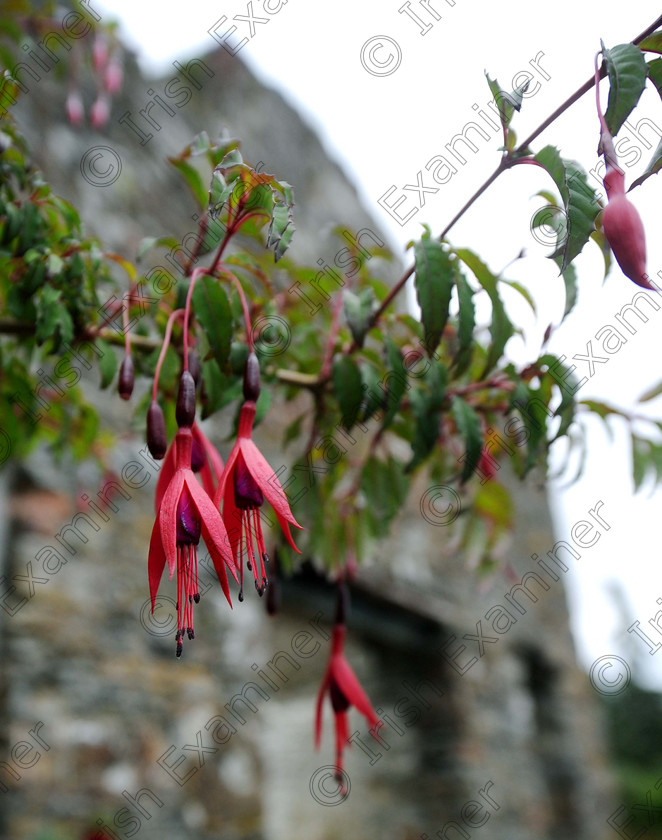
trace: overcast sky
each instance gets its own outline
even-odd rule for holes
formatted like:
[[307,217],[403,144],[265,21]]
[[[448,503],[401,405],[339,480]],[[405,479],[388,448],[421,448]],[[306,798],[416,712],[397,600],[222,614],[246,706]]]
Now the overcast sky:
[[[285,0],[190,0],[171,15],[155,0],[115,0],[92,6],[122,20],[122,32],[148,73],[164,73],[175,58],[201,56],[222,43],[248,64],[264,82],[279,89],[318,132],[326,148],[354,178],[366,207],[389,233],[396,250],[420,234],[422,221],[438,233],[497,165],[499,139],[486,120],[491,115],[484,69],[507,90],[524,70],[532,74],[527,98],[513,125],[522,139],[590,75],[601,37],[608,47],[633,38],[659,15],[659,3],[647,0],[626,4],[605,0],[599,4],[562,0],[533,11],[531,5],[480,0],[335,0],[334,4]],[[657,642],[662,639],[649,625],[662,595],[659,537],[662,494],[645,490],[633,496],[629,442],[624,425],[613,421],[613,442],[597,421],[589,425],[589,452],[584,479],[564,491],[556,482],[550,494],[558,539],[569,538],[571,527],[601,499],[603,516],[610,526],[565,576],[580,660],[587,668],[599,656],[618,653],[634,665],[637,650],[645,684],[662,688],[662,650],[652,657],[643,643],[624,631],[637,618]],[[588,376],[580,397],[605,400],[628,410],[662,416],[662,400],[637,407],[639,395],[661,379],[662,308],[637,328],[618,352],[606,357],[595,335],[631,300],[638,289],[615,267],[603,287],[602,258],[591,244],[576,262],[579,273],[579,304],[566,323],[554,333],[549,349],[562,356],[587,355],[587,345],[606,362],[576,361],[578,377]],[[558,323],[563,307],[562,281],[546,255],[551,249],[531,236],[530,217],[545,201],[534,197],[537,190],[554,188],[540,169],[521,167],[504,175],[451,232],[451,241],[476,249],[494,270],[500,270],[525,246],[528,255],[505,274],[526,284],[538,302],[538,320],[515,299],[508,301],[512,318],[525,330],[527,342],[512,338],[508,351],[517,362],[535,356],[548,323]],[[564,115],[534,145],[534,151],[551,142],[589,171],[597,162],[598,128],[592,91]],[[405,185],[435,186],[428,164],[470,120],[478,120],[489,135],[437,192],[404,190]],[[628,184],[644,169],[662,133],[662,104],[656,93],[646,91],[630,123],[645,119],[624,162]],[[647,229],[649,275],[662,271],[662,242],[654,199],[662,188],[659,175],[631,194]],[[627,612],[624,623],[619,616],[613,589],[621,590]],[[563,443],[552,459],[557,467],[564,463]],[[608,92],[603,82],[603,108]]]

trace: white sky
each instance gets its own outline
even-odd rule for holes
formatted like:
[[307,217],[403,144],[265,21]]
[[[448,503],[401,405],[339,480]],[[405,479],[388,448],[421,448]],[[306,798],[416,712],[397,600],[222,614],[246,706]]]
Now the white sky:
[[[509,90],[514,76],[542,51],[539,65],[549,79],[537,74],[529,90],[541,82],[513,123],[521,140],[591,74],[600,37],[609,46],[631,39],[660,14],[660,3],[647,0],[627,4],[606,0],[598,4],[561,0],[536,12],[532,4],[478,0],[410,0],[409,9],[431,27],[424,36],[409,15],[400,12],[405,0],[337,0],[333,3],[269,0],[190,0],[174,14],[157,0],[93,2],[93,7],[121,19],[123,34],[148,72],[166,72],[175,58],[201,56],[218,45],[207,31],[215,27],[220,39],[238,16],[261,18],[239,55],[263,81],[279,89],[318,132],[326,148],[355,179],[365,205],[390,233],[396,250],[420,234],[422,221],[438,233],[497,164],[498,139],[478,140],[479,151],[435,194],[425,193],[426,205],[402,227],[377,202],[393,184],[398,188],[392,197],[407,196],[399,212],[418,206],[415,192],[401,190],[421,173],[426,186],[434,183],[425,166],[474,115],[474,102],[484,110],[490,97],[483,69]],[[558,538],[568,538],[570,529],[599,499],[605,503],[602,513],[611,527],[565,576],[580,659],[586,666],[604,654],[621,654],[633,664],[629,642],[608,587],[617,581],[629,605],[628,624],[636,618],[658,642],[662,640],[647,623],[659,608],[655,600],[662,595],[662,573],[659,560],[659,524],[662,519],[662,494],[644,491],[633,497],[628,439],[621,424],[612,421],[616,434],[612,443],[598,422],[591,424],[585,478],[566,491],[554,490],[551,500]],[[544,247],[529,234],[529,219],[543,200],[532,197],[538,189],[555,190],[541,169],[524,166],[504,175],[449,234],[453,243],[471,246],[498,271],[525,246],[528,255],[505,274],[526,284],[538,302],[538,321],[514,298],[509,312],[524,329],[528,343],[513,339],[508,348],[514,359],[534,358],[548,322],[558,323],[563,304],[562,285]],[[604,357],[595,336],[638,291],[616,266],[604,286],[598,249],[590,244],[578,261],[580,288],[578,307],[550,341],[549,350],[569,357],[586,353],[586,343],[593,339],[593,354]],[[580,396],[604,400],[632,411],[662,415],[662,399],[649,406],[634,407],[639,394],[660,380],[661,309],[605,364],[598,364]],[[533,144],[536,151],[551,142],[588,169],[595,165],[598,134],[593,93],[588,94]],[[647,230],[649,275],[662,271],[662,243],[658,235],[659,215],[653,202],[662,185],[659,175],[631,194]],[[396,40],[402,53],[399,67],[389,75],[370,75],[360,62],[361,47],[376,35]],[[635,640],[647,685],[662,687],[662,656],[649,656],[644,644]],[[656,94],[646,91],[632,121],[647,117],[662,129],[662,104]],[[653,151],[635,139],[642,158],[625,169],[628,183],[643,170]],[[225,41],[233,48],[252,31],[250,21],[236,19],[237,31]],[[387,65],[389,55],[387,43],[371,53],[375,61]],[[577,373],[583,377],[587,365],[579,360]],[[654,133],[648,133],[648,142],[657,145]],[[603,82],[603,108],[608,93]]]

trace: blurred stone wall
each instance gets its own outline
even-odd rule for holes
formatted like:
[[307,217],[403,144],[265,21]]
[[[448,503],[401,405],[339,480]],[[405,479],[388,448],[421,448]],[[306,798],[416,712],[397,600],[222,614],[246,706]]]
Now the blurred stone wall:
[[[97,396],[105,418],[121,435],[112,459],[121,483],[104,515],[93,517],[66,551],[56,538],[76,514],[77,484],[72,464],[53,464],[47,451],[38,451],[17,473],[2,511],[11,530],[3,560],[5,578],[20,576],[2,614],[2,753],[13,772],[0,764],[2,835],[17,840],[76,838],[97,827],[105,838],[153,840],[335,840],[345,838],[483,837],[490,840],[601,840],[611,833],[605,822],[614,807],[600,724],[590,684],[575,662],[561,575],[533,600],[519,593],[520,611],[505,598],[519,579],[565,535],[553,535],[544,491],[533,482],[514,487],[519,523],[508,557],[511,571],[480,578],[457,550],[453,529],[420,516],[428,483],[422,475],[412,490],[410,504],[375,557],[361,569],[355,587],[347,654],[385,723],[380,744],[369,736],[363,718],[350,711],[354,745],[346,757],[351,792],[343,801],[328,774],[334,759],[332,720],[327,707],[322,751],[313,751],[313,720],[316,692],[326,664],[333,611],[333,589],[309,571],[282,585],[282,609],[270,619],[253,591],[230,612],[217,585],[205,589],[196,616],[196,640],[175,660],[171,584],[153,618],[149,618],[146,567],[157,467],[146,458],[140,434],[129,433],[132,409],[109,393]],[[340,222],[381,235],[340,168],[328,157],[318,139],[280,95],[259,83],[239,60],[220,52],[205,56],[192,99],[144,143],[117,118],[138,112],[168,80],[146,80],[130,62],[125,88],[106,132],[72,131],[62,120],[62,89],[46,77],[25,96],[17,112],[46,175],[59,192],[83,207],[87,224],[110,246],[132,253],[142,236],[171,232],[181,237],[194,208],[165,161],[202,129],[241,136],[245,155],[294,184],[297,201],[295,256],[310,263],[331,257],[339,247],[330,230]],[[109,187],[93,187],[80,176],[80,160],[87,148],[108,144],[122,159],[122,175]],[[258,441],[272,459],[284,459],[277,447],[283,412],[277,405],[271,412],[280,425],[260,426]],[[512,623],[499,634],[486,616],[493,606],[510,604]],[[208,433],[227,456],[226,430],[217,423]],[[243,692],[253,707],[236,698]]]

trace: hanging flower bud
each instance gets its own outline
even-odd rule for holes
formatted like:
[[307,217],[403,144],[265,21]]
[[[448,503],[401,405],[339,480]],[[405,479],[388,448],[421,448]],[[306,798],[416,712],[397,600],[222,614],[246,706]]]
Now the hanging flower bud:
[[107,124],[110,113],[109,103],[105,96],[100,96],[94,103],[91,110],[90,117],[91,123],[94,128],[101,129]]
[[77,91],[71,91],[67,97],[65,107],[67,118],[70,124],[77,127],[82,124],[84,117],[84,108],[81,96]]
[[94,40],[92,50],[93,65],[97,72],[102,72],[106,65],[108,58],[108,48],[107,43],[104,37],[100,35],[97,35]]
[[647,289],[655,288],[649,283],[646,271],[646,248],[644,228],[638,212],[625,194],[623,173],[616,169],[608,170],[603,180],[608,196],[608,203],[602,214],[602,225],[605,236],[614,255],[624,274],[636,284]]
[[259,362],[255,353],[251,352],[248,356],[244,373],[243,390],[244,400],[257,402],[260,394],[260,373]]
[[134,383],[134,367],[132,357],[129,353],[124,358],[120,369],[118,381],[118,391],[121,398],[125,400],[129,400],[132,394]]
[[186,370],[181,373],[176,408],[176,417],[179,428],[185,427],[190,428],[193,424],[195,420],[196,389],[193,377],[189,371]]
[[146,436],[148,448],[152,456],[156,460],[161,460],[164,456],[167,450],[167,439],[164,415],[160,406],[154,399],[151,403],[147,413],[147,432]]
[[123,74],[122,65],[119,59],[112,57],[105,69],[103,80],[106,91],[111,95],[117,94],[121,89],[123,78]]

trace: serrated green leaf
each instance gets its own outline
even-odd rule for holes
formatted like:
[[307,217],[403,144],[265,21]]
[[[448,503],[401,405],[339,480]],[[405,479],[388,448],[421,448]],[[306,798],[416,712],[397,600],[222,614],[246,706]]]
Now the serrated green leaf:
[[220,370],[226,370],[230,352],[233,321],[231,308],[227,295],[217,279],[204,275],[198,279],[192,298],[193,308],[197,319],[204,329],[211,350]]
[[523,95],[528,87],[528,83],[510,93],[507,93],[501,89],[496,79],[492,80],[486,70],[485,72],[486,79],[494,100],[498,108],[501,122],[504,129],[508,128],[514,114],[515,110],[519,112],[523,101]]
[[463,274],[458,270],[456,274],[456,283],[458,295],[458,348],[453,363],[456,375],[461,375],[468,367],[471,362],[473,351],[473,333],[475,326],[475,306],[473,300],[473,291]]
[[514,328],[508,317],[498,292],[498,279],[488,268],[477,255],[467,249],[457,249],[456,254],[470,269],[489,296],[492,306],[492,316],[490,327],[491,343],[481,378],[494,367],[502,356],[507,342],[514,333]]
[[360,419],[362,423],[366,423],[382,406],[384,399],[384,393],[380,387],[380,379],[377,371],[373,365],[362,361],[359,365],[362,381],[362,388],[364,396],[360,414]]
[[581,251],[595,228],[595,220],[601,208],[594,191],[588,184],[585,172],[576,162],[562,159],[557,148],[547,145],[534,157],[547,171],[554,180],[561,195],[566,219],[566,228],[560,234],[556,249],[551,256],[559,265],[561,272],[565,271],[568,265]]
[[451,411],[460,435],[463,439],[465,447],[465,454],[461,476],[461,484],[465,483],[475,471],[481,456],[483,445],[483,440],[480,419],[476,411],[464,400],[457,396],[453,396],[451,403]]
[[416,422],[412,443],[412,457],[405,470],[408,474],[425,460],[434,448],[439,437],[440,427],[440,416],[446,393],[448,373],[444,365],[437,362],[433,362],[423,378],[419,388],[412,391],[410,396],[412,409]]
[[348,356],[341,354],[334,361],[332,373],[333,390],[340,408],[342,425],[348,430],[352,429],[358,418],[363,398],[361,373],[356,363]]
[[295,229],[293,220],[292,205],[278,202],[274,205],[272,217],[268,232],[267,241],[267,248],[273,248],[276,263],[281,258],[289,246],[291,242]]
[[607,110],[605,114],[605,121],[612,136],[616,136],[621,127],[637,104],[645,86],[647,71],[646,61],[640,49],[632,43],[616,45],[610,49],[603,48],[603,55],[606,63],[610,86]]
[[387,408],[382,423],[383,428],[387,428],[391,424],[397,413],[403,396],[408,387],[407,377],[402,354],[397,345],[387,336],[385,341],[387,360],[389,370],[383,384],[387,386],[386,399]]
[[118,360],[116,355],[109,343],[97,338],[96,345],[97,349],[102,353],[98,360],[101,377],[100,387],[102,390],[108,387],[111,383],[117,370],[118,364]]
[[427,230],[422,239],[414,244],[415,264],[415,285],[418,303],[421,310],[421,318],[424,329],[424,344],[429,356],[433,354],[441,339],[448,317],[454,277],[453,265],[448,253],[438,241],[431,238]]

